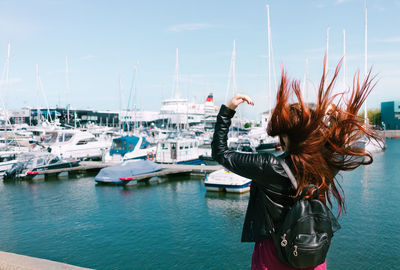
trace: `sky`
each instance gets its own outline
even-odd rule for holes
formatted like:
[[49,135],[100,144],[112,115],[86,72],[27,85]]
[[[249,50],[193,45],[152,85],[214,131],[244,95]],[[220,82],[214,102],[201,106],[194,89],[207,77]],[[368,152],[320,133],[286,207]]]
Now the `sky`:
[[[40,0],[34,1],[0,0],[0,66],[2,71],[0,81],[0,94],[7,108],[14,109],[30,106],[65,106],[69,102],[72,108],[89,108],[103,110],[117,110],[121,106],[125,110],[131,103],[144,110],[159,110],[162,100],[173,96],[175,70],[176,48],[179,48],[179,96],[197,102],[204,102],[208,93],[214,93],[214,102],[219,105],[225,102],[225,96],[232,96],[232,89],[227,89],[233,42],[236,41],[236,70],[237,92],[248,94],[255,100],[255,107],[244,106],[240,109],[244,116],[257,120],[262,112],[268,110],[273,102],[281,69],[285,69],[291,79],[305,80],[306,62],[308,58],[308,99],[312,100],[322,73],[323,58],[327,48],[327,30],[329,26],[328,74],[332,74],[335,67],[343,55],[343,30],[346,30],[346,84],[343,79],[343,68],[337,84],[337,92],[350,86],[354,74],[359,70],[363,77],[364,65],[364,0],[274,0],[270,1],[206,0],[198,1],[190,0],[148,1]],[[400,0],[368,0],[367,4],[368,12],[368,66],[377,77],[377,84],[368,99],[368,108],[380,108],[381,101],[400,100]],[[268,91],[267,3],[270,7],[271,42],[273,49],[271,60],[273,68],[271,96]],[[7,50],[9,41],[11,49],[9,67],[9,81],[7,90],[4,70],[7,60]],[[39,98],[37,102],[36,64],[41,82]],[[69,95],[66,77],[66,56],[68,60]],[[132,95],[132,81],[136,82],[137,95]]]

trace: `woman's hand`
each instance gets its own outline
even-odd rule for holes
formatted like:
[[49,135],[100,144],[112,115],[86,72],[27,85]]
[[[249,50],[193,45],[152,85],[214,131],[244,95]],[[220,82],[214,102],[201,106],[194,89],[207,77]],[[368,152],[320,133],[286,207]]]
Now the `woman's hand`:
[[238,106],[239,105],[244,102],[247,102],[248,104],[253,106],[254,104],[254,103],[249,96],[242,94],[237,94],[225,105],[229,108],[233,110],[235,110]]

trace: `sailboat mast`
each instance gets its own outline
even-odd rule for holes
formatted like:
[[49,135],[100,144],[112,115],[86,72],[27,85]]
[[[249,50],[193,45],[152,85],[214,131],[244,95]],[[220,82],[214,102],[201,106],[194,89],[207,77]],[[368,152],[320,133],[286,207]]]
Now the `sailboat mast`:
[[267,39],[268,47],[268,90],[269,108],[269,113],[271,116],[272,105],[271,101],[272,103],[271,84],[271,37],[270,18],[269,5],[266,5],[267,9],[267,24],[268,22],[267,28],[268,26],[267,30],[268,40]]
[[67,122],[69,125],[70,119],[70,92],[69,75],[68,58],[68,56],[66,56],[66,75],[66,90],[67,106]]
[[[6,66],[6,85],[5,102],[5,111],[7,111],[8,104],[8,100],[9,82],[9,75],[10,57],[10,42],[9,40],[8,47],[7,61]],[[8,119],[7,120],[8,122]]]
[[232,62],[232,88],[233,96],[235,95],[237,91],[236,78],[236,42],[234,39],[233,45]]
[[175,75],[175,81],[173,97],[176,98],[180,97],[179,96],[179,51],[177,47],[176,49],[176,58]]
[[343,87],[346,88],[346,31],[347,30],[343,29]]
[[307,101],[309,97],[308,88],[309,72],[309,60],[307,56],[305,62],[306,67],[304,83],[304,85],[305,99],[307,103]]
[[[365,0],[365,27],[364,44],[364,49],[365,47],[364,56],[364,78],[366,78],[367,74],[367,4]],[[368,120],[367,111],[367,100],[366,98],[364,105],[364,123],[366,124]]]
[[40,116],[39,103],[39,93],[40,89],[39,76],[38,64],[36,64],[36,100],[37,116],[37,125],[41,124],[40,123],[40,118],[41,114]]
[[327,28],[326,37],[326,65],[325,76],[325,80],[326,82],[327,73],[328,75],[329,63],[329,37],[330,27]]

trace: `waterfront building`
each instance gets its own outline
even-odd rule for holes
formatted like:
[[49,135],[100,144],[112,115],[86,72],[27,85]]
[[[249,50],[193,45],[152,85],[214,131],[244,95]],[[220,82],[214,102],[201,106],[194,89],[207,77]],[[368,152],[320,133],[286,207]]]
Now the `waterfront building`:
[[400,101],[389,101],[387,102],[382,102],[381,105],[381,118],[382,122],[385,126],[385,129],[390,130],[399,130],[400,128]]

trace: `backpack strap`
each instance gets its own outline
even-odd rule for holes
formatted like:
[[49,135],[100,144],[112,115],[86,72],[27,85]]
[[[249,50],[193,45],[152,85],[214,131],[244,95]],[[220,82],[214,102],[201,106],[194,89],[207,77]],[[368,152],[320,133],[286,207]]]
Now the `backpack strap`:
[[298,186],[297,182],[292,172],[289,167],[286,163],[284,159],[279,158],[279,160],[282,166],[289,178],[294,188],[297,190]]

